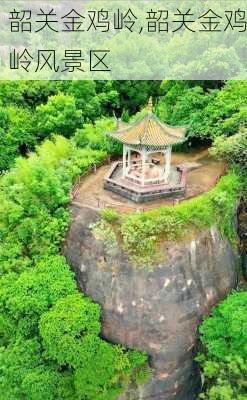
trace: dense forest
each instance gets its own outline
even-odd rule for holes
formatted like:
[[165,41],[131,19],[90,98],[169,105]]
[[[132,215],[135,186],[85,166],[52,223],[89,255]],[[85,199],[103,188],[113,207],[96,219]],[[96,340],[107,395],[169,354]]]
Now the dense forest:
[[[162,120],[172,125],[188,125],[189,144],[210,143],[217,137],[223,135],[228,137],[236,133],[246,120],[246,81],[231,81],[227,82],[213,81],[111,81],[18,81],[16,82],[1,82],[0,91],[0,155],[0,170],[5,170],[12,166],[16,156],[25,155],[34,149],[36,145],[56,134],[69,138],[73,136],[80,137],[80,131],[87,124],[94,123],[101,118],[121,117],[126,121],[144,107],[149,97],[152,96],[156,105],[156,113]],[[98,149],[104,148],[99,142]],[[85,139],[83,145],[86,145]]]
[[[121,225],[125,249],[137,258],[153,256],[153,243],[150,238],[150,231],[164,235],[170,235],[171,240],[176,240],[186,224],[192,223],[196,226],[211,226],[216,220],[221,227],[221,232],[237,245],[237,235],[232,222],[238,201],[246,202],[247,188],[247,126],[247,81],[11,81],[1,81],[0,88],[0,305],[0,399],[7,400],[21,399],[36,400],[115,400],[130,382],[145,382],[151,374],[147,354],[109,343],[101,338],[100,307],[78,290],[74,275],[60,252],[70,220],[68,208],[71,188],[76,178],[86,173],[93,164],[99,164],[110,155],[121,153],[121,147],[105,136],[105,132],[115,127],[118,117],[127,122],[140,116],[151,95],[156,113],[162,121],[174,126],[183,125],[187,127],[187,143],[181,146],[183,151],[202,146],[210,147],[211,155],[228,163],[228,171],[216,187],[200,200],[165,210],[169,218],[164,218],[164,212],[158,209],[153,212],[128,216]],[[200,366],[205,382],[200,398],[211,400],[245,400],[247,396],[246,376],[247,370],[247,318],[246,314],[247,294],[244,283],[213,310],[212,315],[205,319],[200,328],[201,350],[196,359]],[[104,229],[120,217],[110,210],[103,215]]]

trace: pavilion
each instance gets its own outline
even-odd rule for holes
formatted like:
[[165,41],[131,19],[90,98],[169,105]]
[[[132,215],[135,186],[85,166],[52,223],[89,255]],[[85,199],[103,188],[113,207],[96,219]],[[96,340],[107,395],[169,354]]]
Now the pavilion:
[[110,171],[105,178],[104,186],[105,188],[137,202],[147,201],[153,199],[178,194],[183,194],[185,190],[185,171],[172,171],[171,164],[172,146],[183,143],[185,139],[186,128],[182,127],[173,127],[163,123],[159,119],[152,111],[152,99],[150,99],[148,104],[147,113],[140,119],[136,122],[131,124],[121,124],[116,131],[107,135],[123,144],[123,157],[122,162],[114,163]]

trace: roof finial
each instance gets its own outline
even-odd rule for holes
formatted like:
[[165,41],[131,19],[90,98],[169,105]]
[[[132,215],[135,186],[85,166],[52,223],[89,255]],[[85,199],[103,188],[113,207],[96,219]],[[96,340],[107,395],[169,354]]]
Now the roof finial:
[[147,108],[148,112],[152,112],[153,110],[153,104],[152,97],[150,97],[148,103]]

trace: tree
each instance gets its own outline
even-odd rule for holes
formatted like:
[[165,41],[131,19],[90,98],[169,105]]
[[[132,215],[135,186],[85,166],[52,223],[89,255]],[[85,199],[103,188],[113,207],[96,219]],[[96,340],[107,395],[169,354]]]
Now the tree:
[[206,393],[200,394],[200,399],[211,400],[246,400],[247,391],[245,379],[247,372],[247,365],[246,361],[241,357],[228,356],[224,361],[205,361],[201,358],[202,365],[204,366],[204,372],[206,379]]
[[94,120],[94,118],[100,114],[100,104],[98,99],[96,99],[96,85],[94,81],[72,81],[69,86],[67,90],[68,95],[72,96],[74,98],[77,109],[81,109],[82,116],[84,121],[90,120]]
[[94,124],[84,124],[83,128],[77,130],[75,134],[73,139],[77,146],[83,147],[87,147],[95,150],[101,150],[106,152],[112,155],[116,154],[120,154],[122,147],[117,142],[110,139],[105,133],[113,131],[116,129],[116,121],[112,118],[113,119],[107,118],[101,118],[100,120],[96,120]]
[[0,81],[0,101],[4,106],[13,105],[19,106],[23,106],[25,102],[24,101],[23,93],[24,81]]
[[4,399],[7,400],[26,398],[32,400],[54,400],[58,399],[65,400],[78,400],[75,394],[73,377],[70,371],[62,371],[58,369],[54,363],[49,363],[43,356],[43,351],[39,337],[35,337],[27,339],[20,337],[16,341],[12,342],[9,346],[0,348],[0,376],[1,374],[0,387],[1,393],[4,393]]
[[238,164],[244,168],[247,168],[247,129],[243,128],[240,132],[234,135],[227,138],[223,135],[216,138],[210,151],[210,153],[218,159],[226,161],[230,164],[234,164],[234,163]]
[[64,238],[70,214],[65,208],[69,200],[69,192],[74,178],[105,158],[106,153],[88,148],[78,149],[72,141],[60,136],[46,141],[37,148],[37,153],[29,155],[26,159],[20,158],[16,161],[15,168],[0,178],[0,263],[1,267],[0,294],[0,334],[1,338],[0,357],[0,390],[6,400],[21,399],[40,400],[44,398],[50,400],[76,400],[83,398],[90,400],[103,400],[115,399],[132,377],[137,380],[146,361],[146,354],[128,351],[103,341],[100,337],[100,307],[78,291],[74,276],[64,258],[58,255]]
[[47,104],[42,104],[36,108],[37,116],[37,129],[39,133],[39,137],[42,138],[49,137],[53,134],[59,134],[64,136],[69,137],[75,132],[76,128],[79,128],[82,122],[82,112],[76,108],[75,99],[71,96],[65,95],[61,93],[57,95],[49,97]]
[[[79,293],[60,299],[56,304],[56,306],[46,313],[43,314],[40,321],[40,333],[49,357],[55,360],[61,365],[67,364],[75,368],[82,363],[85,350],[83,347],[83,341],[85,337],[90,335],[97,336],[100,331],[100,324],[99,320],[100,314],[100,309],[98,305],[93,303],[89,298],[84,297]],[[90,348],[87,349],[90,353]]]
[[100,86],[94,81],[72,81],[68,89],[68,94],[73,96],[75,100],[77,108],[81,110],[82,116],[84,122],[94,122],[98,118],[103,115],[112,115],[112,110],[117,108],[119,103],[118,96],[118,92],[112,88],[111,81],[107,82]]
[[28,151],[32,150],[37,142],[37,136],[35,131],[34,114],[27,109],[23,108],[19,108],[15,106],[9,106],[7,107],[0,107],[0,170],[5,170],[14,164],[14,160],[17,155],[25,155]]
[[57,94],[59,89],[60,83],[56,81],[37,81],[39,80],[31,81],[0,81],[0,101],[6,106],[10,105],[15,106],[35,109],[37,105],[47,102],[49,96]]
[[247,292],[235,292],[213,309],[212,315],[204,320],[199,329],[201,341],[204,346],[204,353],[198,356],[197,359],[202,367],[203,373],[206,379],[205,394],[200,395],[202,399],[217,400],[244,400],[247,395],[247,388],[245,379],[247,370],[246,366],[247,356],[247,328],[247,316],[246,312],[247,300]]
[[30,108],[35,109],[38,105],[47,103],[49,97],[57,94],[59,90],[59,82],[55,81],[43,81],[35,80],[33,81],[24,81],[24,83],[22,89],[22,94],[25,106],[32,107]]
[[133,369],[137,369],[143,366],[146,360],[146,356],[137,352],[127,352],[119,346],[114,346],[104,341],[98,336],[100,331],[100,309],[98,305],[93,303],[90,299],[79,294],[74,294],[57,301],[56,305],[46,313],[42,315],[40,322],[40,330],[47,356],[65,368],[66,366],[73,371],[75,388],[78,398],[86,398],[89,400],[114,400],[123,390],[125,386],[129,383]]
[[118,92],[119,96],[120,104],[119,116],[121,116],[122,112],[128,110],[129,114],[132,115],[134,114],[146,105],[150,96],[156,97],[159,92],[160,81],[144,81],[146,80],[138,81],[134,81],[126,80],[124,81],[114,81],[113,84],[114,89]]
[[157,112],[161,119],[172,125],[182,125],[184,124],[188,126],[188,137],[194,141],[212,141],[217,137],[221,135],[229,136],[237,132],[241,126],[245,123],[247,116],[245,102],[247,87],[245,81],[227,81],[221,90],[208,88],[205,91],[205,85],[195,87],[193,82],[176,82],[164,81],[161,86],[161,91],[165,94],[161,98],[157,108]]
[[17,276],[13,274],[8,274],[2,278],[0,292],[1,316],[1,322],[5,321],[4,327],[9,326],[13,327],[9,338],[10,343],[17,333],[25,337],[36,336],[38,332],[38,323],[41,315],[51,307],[60,298],[76,292],[76,285],[68,266],[63,257],[59,256],[47,256],[41,261],[39,261],[31,271],[26,271]]

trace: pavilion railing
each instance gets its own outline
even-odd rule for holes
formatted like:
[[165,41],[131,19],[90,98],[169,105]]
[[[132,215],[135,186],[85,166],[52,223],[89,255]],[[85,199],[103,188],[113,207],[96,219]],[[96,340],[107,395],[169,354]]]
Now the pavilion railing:
[[[126,168],[126,178],[137,184],[141,184],[142,186],[143,182],[142,177],[139,177],[131,175],[130,172],[134,168],[135,170],[135,166],[141,166],[143,165],[141,161],[136,161],[135,163],[131,164],[131,166]],[[165,176],[161,177],[147,179],[144,179],[144,187],[145,185],[158,184],[156,185],[161,184],[167,183],[167,177]],[[146,161],[145,166],[153,166],[155,165],[151,162],[147,162]],[[141,171],[140,174],[142,173]]]

